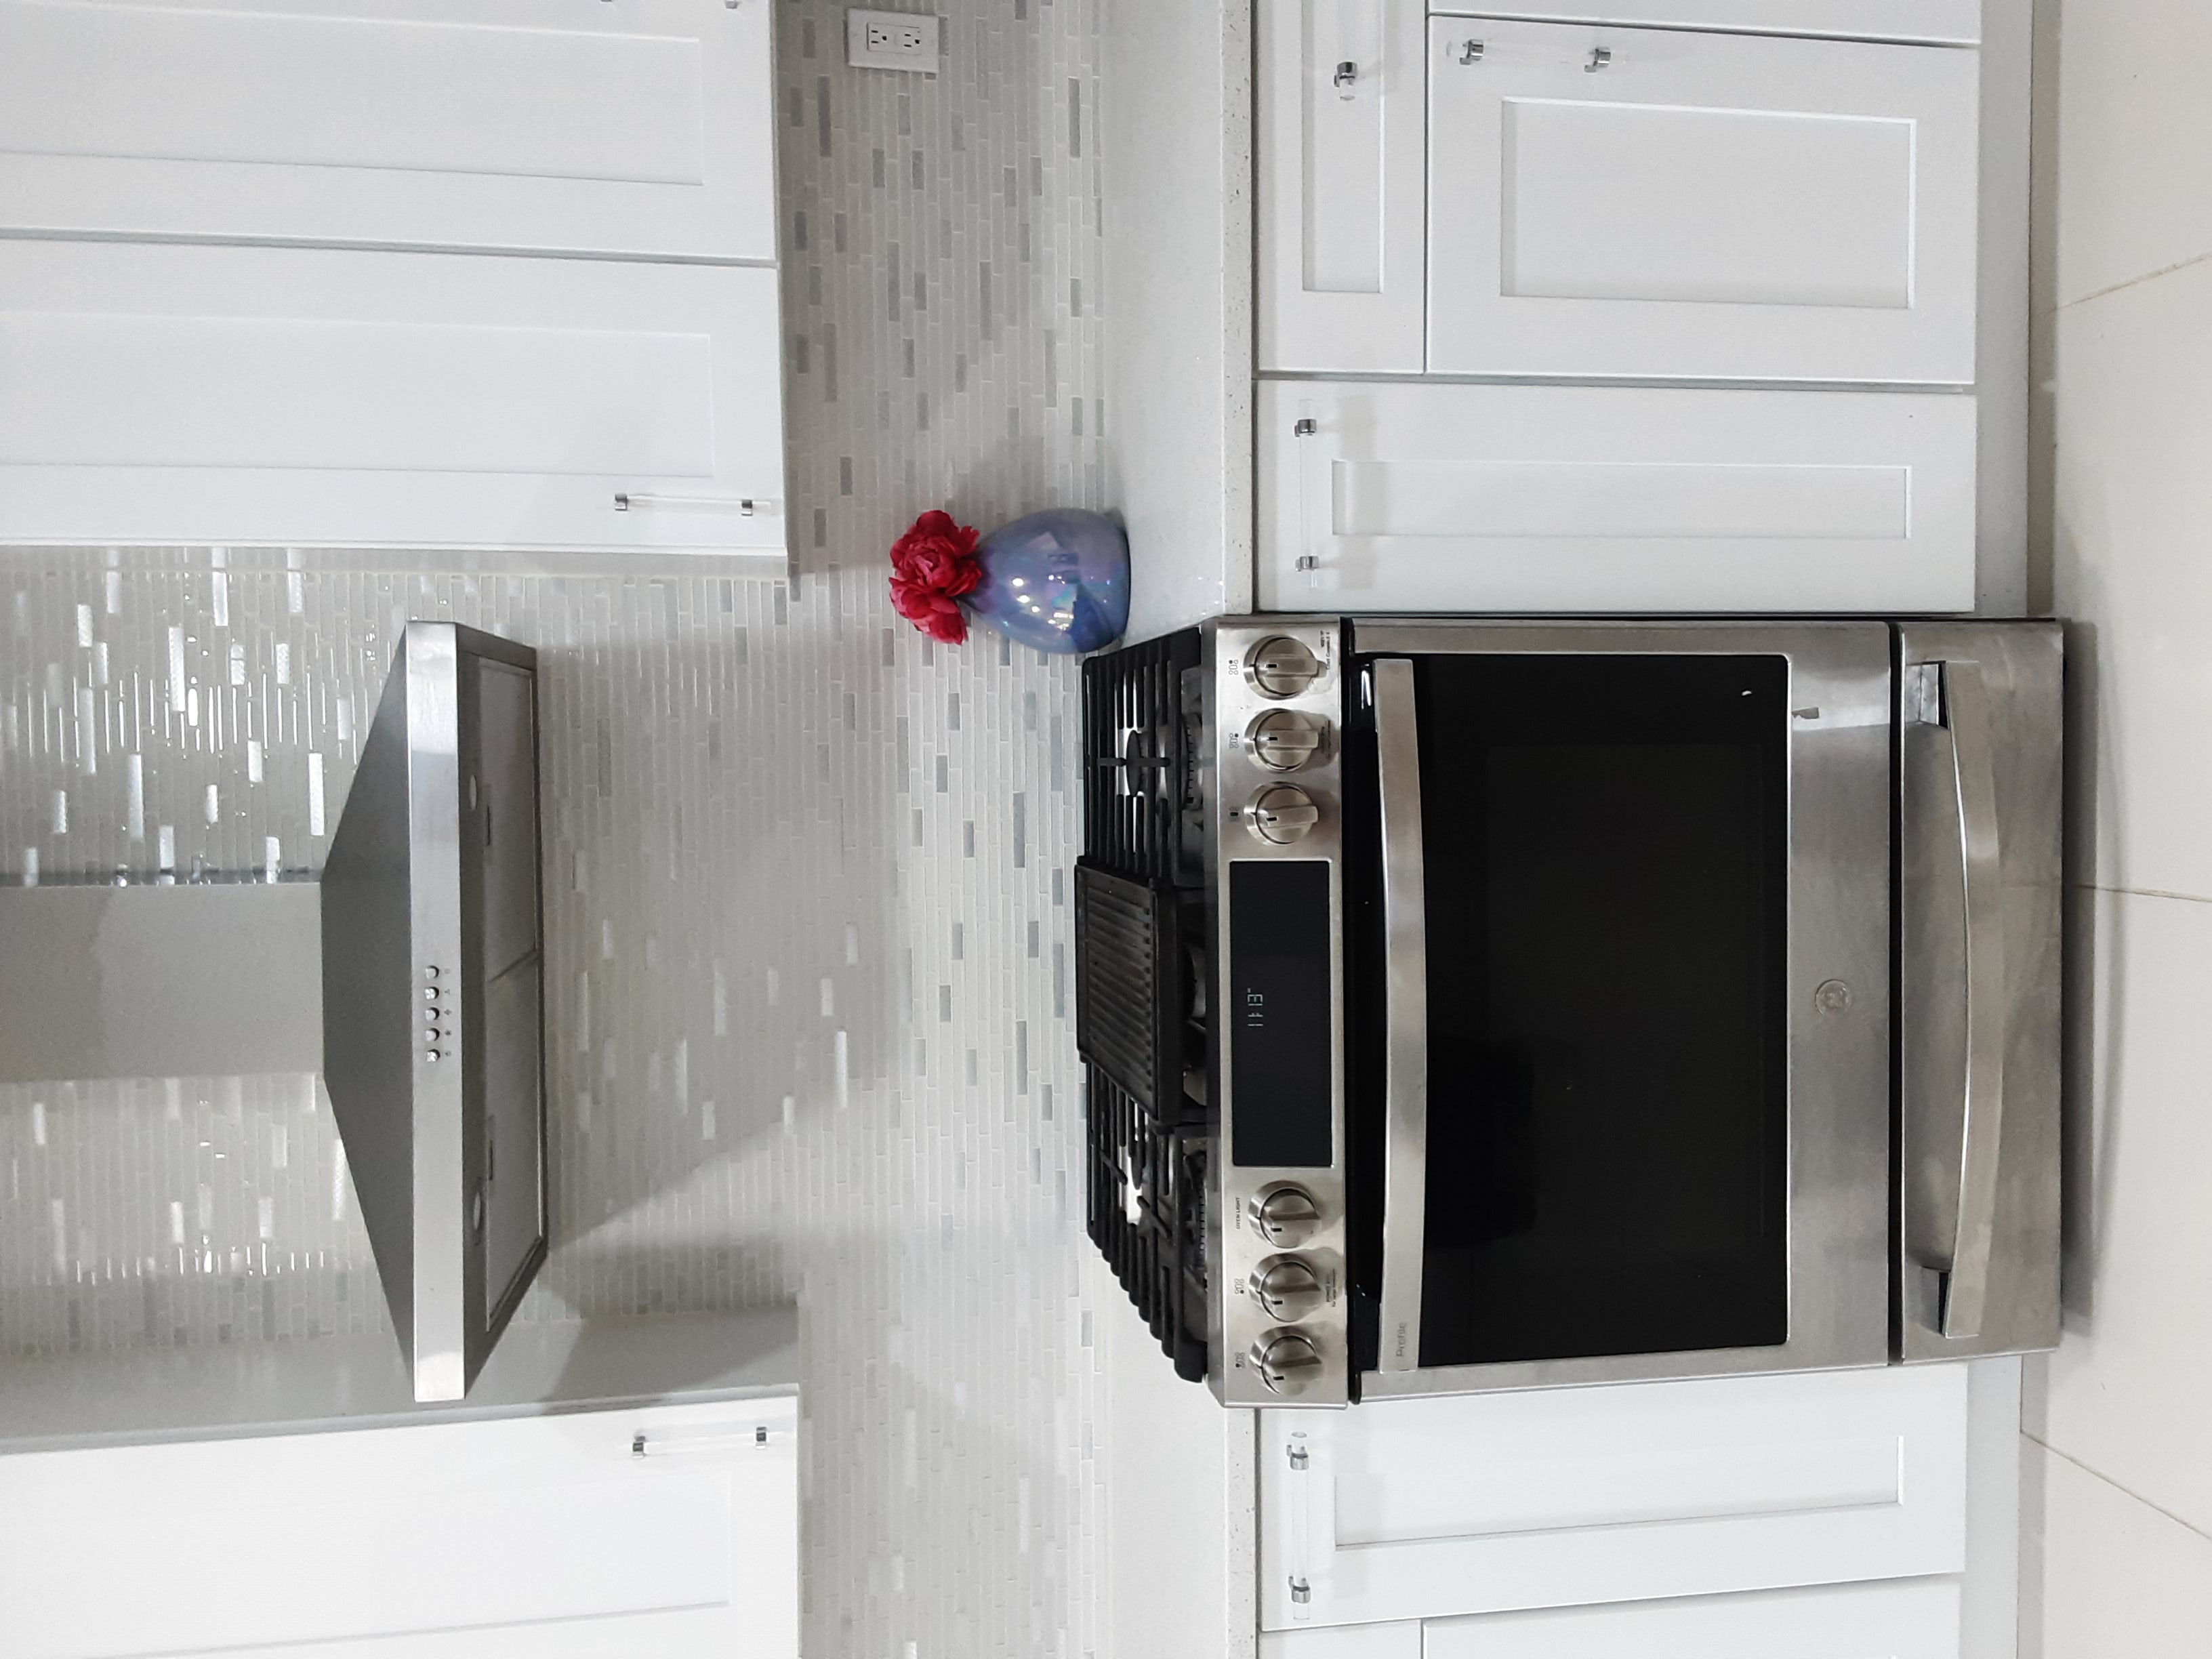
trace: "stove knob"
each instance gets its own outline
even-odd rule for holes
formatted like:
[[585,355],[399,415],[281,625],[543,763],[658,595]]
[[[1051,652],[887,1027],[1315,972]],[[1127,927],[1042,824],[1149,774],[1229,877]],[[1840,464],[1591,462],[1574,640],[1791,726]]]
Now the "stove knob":
[[1312,1340],[1294,1331],[1275,1331],[1262,1335],[1251,1348],[1249,1361],[1267,1388],[1273,1394],[1286,1398],[1297,1398],[1318,1381],[1324,1364],[1321,1354]]
[[1297,1186],[1279,1186],[1254,1198],[1248,1212],[1254,1226],[1268,1243],[1281,1249],[1294,1249],[1309,1240],[1321,1229],[1322,1219],[1319,1208],[1310,1195]]
[[1328,738],[1327,723],[1316,717],[1292,709],[1279,708],[1263,712],[1250,723],[1243,736],[1243,748],[1256,763],[1272,771],[1286,772],[1296,770],[1318,757]]
[[1253,1291],[1269,1316],[1281,1323],[1296,1323],[1321,1306],[1324,1297],[1321,1281],[1309,1263],[1294,1257],[1282,1257],[1263,1265],[1253,1279]]
[[1257,837],[1272,845],[1289,845],[1305,839],[1319,820],[1320,810],[1304,790],[1285,783],[1263,788],[1253,799],[1245,813],[1248,826]]
[[1297,696],[1309,690],[1322,673],[1322,664],[1310,648],[1297,640],[1287,636],[1272,636],[1259,642],[1246,653],[1243,669],[1247,681],[1260,694],[1269,698],[1284,698]]

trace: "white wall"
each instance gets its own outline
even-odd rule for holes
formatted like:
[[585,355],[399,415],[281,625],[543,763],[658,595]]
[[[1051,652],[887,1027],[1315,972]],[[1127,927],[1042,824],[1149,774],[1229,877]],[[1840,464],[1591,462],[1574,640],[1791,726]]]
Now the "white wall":
[[2212,45],[2212,9],[2197,0],[2048,0],[2039,45],[2038,558],[2054,610],[2071,620],[2073,962],[2066,1338],[2058,1354],[2029,1366],[2024,1471],[2027,1547],[2023,1654],[2046,1659],[2212,1654],[2212,837],[2205,835],[2212,729],[2212,106],[2201,79]]

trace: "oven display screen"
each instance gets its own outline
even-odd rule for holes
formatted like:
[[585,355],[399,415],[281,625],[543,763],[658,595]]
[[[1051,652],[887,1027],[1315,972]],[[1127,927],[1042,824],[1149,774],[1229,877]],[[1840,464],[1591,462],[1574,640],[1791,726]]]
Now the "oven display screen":
[[1230,1006],[1222,1012],[1230,1029],[1232,1106],[1231,1159],[1240,1167],[1326,1168],[1334,1163],[1330,866],[1322,860],[1238,860],[1230,864]]

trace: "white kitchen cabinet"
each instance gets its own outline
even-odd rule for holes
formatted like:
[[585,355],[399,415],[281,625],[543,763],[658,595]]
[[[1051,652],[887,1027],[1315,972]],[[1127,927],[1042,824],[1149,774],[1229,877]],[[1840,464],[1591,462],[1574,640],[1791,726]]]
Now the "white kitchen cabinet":
[[343,8],[323,0],[0,0],[0,228],[11,234],[120,235],[706,258],[772,263],[776,256],[770,0],[392,0]]
[[[1960,1573],[1966,1559],[1966,1368],[1935,1366],[1368,1402],[1340,1413],[1267,1412],[1261,1425],[1261,1624],[1265,1630],[1422,1620]],[[1759,1628],[1770,1614],[1692,1611],[1688,1626]]]
[[1604,21],[1615,25],[1705,29],[1802,37],[1823,37],[1960,45],[1977,45],[1983,40],[1980,0],[1607,0],[1600,7],[1586,0],[1516,0],[1507,8],[1479,0],[1441,0],[1430,7],[1436,15],[1510,12],[1516,17],[1582,22],[1601,14]]
[[1257,1659],[1424,1659],[1424,1626],[1414,1621],[1392,1624],[1303,1627],[1288,1631],[1260,1632],[1257,1645]]
[[1978,56],[1958,48],[1452,17],[1432,21],[1430,33],[1428,371],[1444,374],[1967,385],[1974,380]]
[[459,547],[750,549],[781,553],[784,534],[777,275],[772,268],[431,253],[33,240],[0,242],[0,541],[40,544],[191,543]]
[[[1420,1659],[1960,1659],[1960,1590],[1954,1579],[1931,1578],[1667,1601],[1545,1610],[1485,1618],[1431,1620],[1424,1626]],[[1283,1659],[1305,1659],[1292,1649]]]
[[1965,394],[1267,380],[1259,386],[1259,605],[1267,611],[1506,612],[1964,611],[1974,600],[1975,401]]
[[340,1653],[374,1659],[795,1659],[798,1650],[796,1401],[789,1396],[622,1411],[0,1456],[0,1558],[8,1563],[0,1627],[9,1659],[104,1659],[184,1653],[294,1659]]
[[1264,0],[1256,9],[1260,300],[1256,350],[1261,370],[1419,373],[1424,366],[1424,201],[1426,14],[1424,0]]

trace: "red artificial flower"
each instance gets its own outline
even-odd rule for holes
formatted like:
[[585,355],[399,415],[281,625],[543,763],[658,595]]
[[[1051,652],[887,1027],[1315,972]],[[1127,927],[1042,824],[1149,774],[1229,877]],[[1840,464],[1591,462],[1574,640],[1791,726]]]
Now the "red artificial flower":
[[956,599],[977,586],[983,573],[975,553],[979,537],[974,528],[959,525],[945,512],[933,510],[923,513],[891,548],[890,594],[896,611],[938,641],[951,644],[963,642],[967,634],[967,621]]

